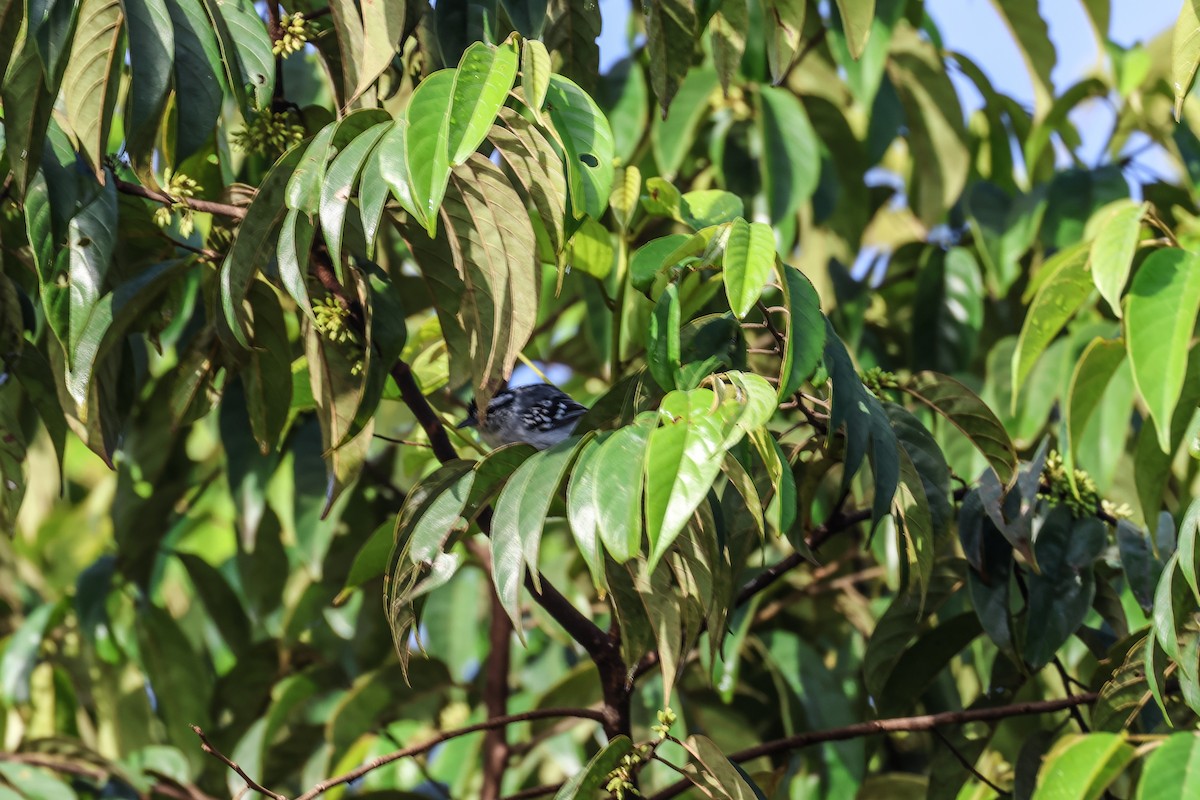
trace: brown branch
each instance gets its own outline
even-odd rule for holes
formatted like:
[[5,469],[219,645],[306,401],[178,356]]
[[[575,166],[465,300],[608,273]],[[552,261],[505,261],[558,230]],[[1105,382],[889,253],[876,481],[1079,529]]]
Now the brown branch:
[[[112,777],[113,773],[104,767],[56,758],[37,753],[10,753],[0,752],[0,761],[43,768],[59,773],[89,780],[99,785]],[[157,779],[150,787],[149,795],[157,794],[177,800],[216,800],[195,786],[187,785],[154,770],[145,770],[146,774]],[[127,780],[118,775],[118,779],[130,786]]]
[[192,724],[191,728],[201,740],[201,749],[218,759],[245,781],[248,788],[275,800],[287,800],[286,796],[271,791],[262,786],[252,778],[239,766],[211,744],[206,735],[200,727]]
[[556,793],[562,786],[561,782],[554,784],[544,784],[519,791],[513,794],[504,796],[501,800],[526,800]]
[[[1002,719],[1012,717],[1055,712],[1093,703],[1099,698],[1099,693],[1089,692],[1054,700],[1036,701],[1001,706],[862,722],[838,728],[807,732],[768,742],[728,755],[730,761],[741,762],[800,749],[816,744],[887,733],[900,732],[930,731],[942,726]],[[648,800],[667,800],[680,794],[692,786],[690,781],[682,780],[649,797]]]
[[[512,628],[502,602],[493,586],[490,597],[489,649],[485,669],[483,697],[487,718],[497,718],[506,716],[509,696],[509,675],[512,645]],[[498,800],[509,755],[509,750],[505,727],[490,729],[483,739],[483,780],[480,794],[481,800]]]
[[128,182],[114,176],[116,189],[123,193],[140,197],[169,206],[181,204],[198,211],[227,217],[241,221],[245,218],[246,209],[238,206],[195,198],[174,198],[162,192],[153,190],[139,184]]

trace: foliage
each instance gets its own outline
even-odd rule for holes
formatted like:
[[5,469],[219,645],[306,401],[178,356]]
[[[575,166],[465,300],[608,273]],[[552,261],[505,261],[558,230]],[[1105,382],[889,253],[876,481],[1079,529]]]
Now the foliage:
[[[1188,94],[1200,57],[1200,13],[1185,0],[1175,32],[1126,51],[1107,41],[1109,3],[1083,3],[1107,50],[1103,70],[1059,92],[1049,80],[1056,56],[1035,2],[995,3],[1031,71],[1033,109],[997,91],[967,56],[946,51],[920,0],[663,0],[637,9],[633,55],[601,75],[597,65],[598,3],[555,0],[330,0],[0,0],[3,206],[0,210],[0,528],[0,798],[265,793],[439,797],[707,797],[880,796],[1159,797],[1195,794],[1200,700],[1200,286],[1199,104]],[[536,364],[592,409],[567,441],[542,452],[520,444],[488,451],[456,425],[473,397],[482,406],[521,364]],[[1100,95],[1116,109],[1099,163],[1085,164],[1073,112]],[[1145,140],[1162,149],[1179,178],[1145,177],[1130,149]],[[977,87],[983,105],[964,117],[950,71]]]

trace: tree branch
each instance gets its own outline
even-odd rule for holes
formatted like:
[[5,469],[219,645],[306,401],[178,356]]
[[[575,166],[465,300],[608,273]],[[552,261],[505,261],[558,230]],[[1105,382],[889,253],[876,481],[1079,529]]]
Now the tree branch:
[[[512,645],[512,629],[501,600],[493,587],[490,593],[489,649],[485,669],[483,697],[487,718],[500,718],[507,714],[509,693],[509,675]],[[509,755],[509,750],[505,727],[490,729],[485,736],[483,744],[483,782],[480,794],[481,800],[498,800]]]
[[201,740],[201,747],[203,751],[213,756],[223,763],[245,781],[248,788],[275,800],[287,800],[286,796],[271,791],[262,786],[252,778],[238,765],[213,746],[201,728],[192,723],[191,728]]
[[[986,708],[869,721],[832,729],[807,732],[761,744],[729,755],[730,761],[741,762],[804,748],[816,744],[895,732],[929,731],[942,726],[1001,719],[1012,717],[1055,712],[1093,703],[1100,697],[1097,692],[1088,692],[1053,700],[1036,701]],[[667,800],[680,794],[692,786],[690,781],[682,780],[651,796],[647,800]]]
[[195,198],[174,198],[162,192],[153,190],[139,184],[128,182],[114,176],[115,185],[118,191],[127,194],[141,197],[168,206],[182,204],[194,210],[227,217],[241,221],[246,217],[246,208],[238,206]]

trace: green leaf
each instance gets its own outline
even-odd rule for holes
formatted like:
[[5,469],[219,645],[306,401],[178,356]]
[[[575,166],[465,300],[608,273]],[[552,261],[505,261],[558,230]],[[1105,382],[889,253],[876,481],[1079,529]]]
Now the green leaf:
[[1156,251],[1145,259],[1134,278],[1127,301],[1125,325],[1127,345],[1135,383],[1157,427],[1159,447],[1169,453],[1171,442],[1171,422],[1178,399],[1183,389],[1188,357],[1188,344],[1193,333],[1200,308],[1200,259],[1190,252],[1172,248],[1165,248]]
[[837,0],[837,5],[845,33],[846,39],[851,55],[856,59],[862,56],[871,32],[871,23],[875,14],[875,0]]
[[633,752],[633,745],[629,738],[623,735],[619,735],[610,740],[588,763],[585,768],[563,784],[555,795],[554,800],[590,800],[608,784],[610,773],[620,765],[625,756]]
[[1111,379],[1125,360],[1125,344],[1119,340],[1108,340],[1097,338],[1088,345],[1080,356],[1072,375],[1068,391],[1065,413],[1067,443],[1063,451],[1068,477],[1074,481],[1073,455],[1083,436],[1089,420],[1105,396],[1105,391]]
[[575,217],[580,219],[584,214],[598,220],[608,204],[614,173],[614,140],[608,121],[595,102],[578,85],[559,75],[552,75],[546,101],[552,122],[563,144],[570,193]]
[[660,407],[661,424],[650,434],[645,463],[645,515],[650,551],[649,568],[651,572],[682,530],[697,507],[705,498],[720,470],[723,450],[732,444],[726,441],[728,430],[712,411],[716,404],[714,394],[705,388],[687,392],[677,391],[667,395]]
[[[608,553],[616,563],[623,564],[640,551],[642,532],[642,488],[644,477],[642,468],[630,473],[630,465],[643,465],[651,432],[654,428],[654,420],[651,416],[639,418],[635,423],[621,428],[600,442],[586,471],[581,464],[572,475],[569,491],[568,513],[572,528],[587,531],[590,525]],[[613,481],[608,477],[618,473],[627,475],[622,481]]]
[[698,30],[698,23],[694,0],[661,0],[657,2],[643,4],[651,81],[664,117],[691,64]]
[[[1092,292],[1093,284],[1087,267],[1088,243],[1082,242],[1058,252],[1042,266],[1045,275],[1027,311],[1012,361],[1012,385],[1018,389],[1023,386],[1037,359]],[[1017,394],[1013,394],[1014,412]]]
[[29,679],[34,669],[42,660],[39,655],[44,637],[59,606],[52,603],[43,603],[28,614],[7,640],[0,662],[0,696],[10,705],[26,705],[30,699]]
[[5,108],[4,123],[5,151],[18,192],[23,198],[32,182],[40,163],[58,86],[48,87],[34,41],[27,38],[20,50],[13,55],[0,85],[0,100]]
[[[438,211],[445,193],[450,173],[449,126],[456,72],[452,70],[441,70],[429,76],[416,87],[405,110],[409,128],[401,134],[404,147],[404,162],[409,192],[418,213],[431,238],[436,230]],[[401,130],[398,124],[394,131]]]
[[548,0],[501,0],[505,12],[515,28],[525,37],[527,42],[536,40],[529,37],[536,37],[541,34],[545,21],[548,5]]
[[350,141],[334,158],[324,176],[320,186],[319,214],[323,233],[333,264],[340,264],[344,222],[353,187],[372,149],[384,133],[392,127],[392,122],[381,122],[374,125]]
[[1178,568],[1200,603],[1200,580],[1197,575],[1200,571],[1200,547],[1197,540],[1200,539],[1200,498],[1193,501],[1185,513],[1179,527],[1177,557]]
[[545,44],[535,39],[526,38],[522,43],[521,60],[521,84],[526,104],[535,112],[540,112],[544,104],[552,72],[551,58]]
[[1174,112],[1176,121],[1180,120],[1184,101],[1191,89],[1200,60],[1200,3],[1195,0],[1184,0],[1173,32],[1171,62],[1171,81],[1175,99]]
[[1179,732],[1171,735],[1145,759],[1134,800],[1154,800],[1167,797],[1191,797],[1200,794],[1200,739],[1193,732]]
[[1028,576],[1029,607],[1028,624],[1023,651],[1026,662],[1035,670],[1049,663],[1059,649],[1083,622],[1091,607],[1096,588],[1096,583],[1092,565],[1107,544],[1107,532],[1104,523],[1091,517],[1075,520],[1066,506],[1055,506],[1043,521],[1034,544],[1036,559],[1040,572]]
[[969,249],[954,246],[947,251],[936,248],[926,249],[922,256],[913,306],[912,347],[914,366],[949,373],[954,373],[968,368],[974,356],[984,317],[984,286],[979,266]]
[[1038,785],[1032,800],[1047,800],[1067,797],[1082,800],[1096,800],[1136,756],[1135,748],[1121,735],[1112,733],[1092,733],[1088,734],[1069,734],[1059,739],[1045,757],[1038,775]]
[[776,258],[774,235],[770,226],[764,223],[747,223],[743,218],[734,220],[726,243],[722,266],[726,294],[732,311],[740,319],[745,318],[761,295],[771,274]]
[[303,154],[289,177],[285,190],[284,203],[287,208],[300,210],[311,217],[318,212],[327,164],[330,155],[331,143],[338,128],[338,122],[331,122],[322,128],[303,148]]
[[66,65],[62,59],[70,48],[70,41],[76,26],[78,4],[72,0],[30,0],[27,4],[28,16],[27,37],[35,42],[46,74],[53,77],[51,82],[56,83],[60,81]]
[[699,764],[688,764],[684,771],[689,780],[707,795],[718,800],[753,800],[764,796],[746,780],[743,774],[736,766],[712,740],[703,736],[693,735],[688,737],[684,744],[685,748]]
[[921,372],[900,388],[912,397],[943,417],[963,434],[988,462],[1003,484],[1008,484],[1016,472],[1018,461],[1015,448],[1004,426],[987,405],[966,386],[950,377],[931,372]]
[[[177,165],[212,139],[213,131],[224,101],[223,86],[219,76],[224,74],[217,35],[200,0],[180,0],[167,4],[175,34],[174,70],[176,102],[176,141],[174,153]],[[94,89],[103,95],[103,85],[95,85]]]
[[119,0],[84,0],[80,6],[78,29],[67,64],[63,84],[66,118],[83,154],[98,176],[102,173],[102,163],[108,149],[108,139],[112,114],[117,99],[121,58],[119,45],[122,33],[122,14]]
[[744,215],[744,205],[740,197],[732,193],[721,190],[693,190],[681,196],[680,213],[684,222],[696,230],[724,223],[729,223]]
[[361,60],[357,69],[358,82],[353,92],[354,99],[363,94],[370,86],[388,67],[403,45],[402,36],[404,32],[407,3],[384,0],[361,0],[360,6],[364,33]]
[[597,458],[600,444],[613,435],[606,432],[583,445],[570,476],[567,492],[567,515],[573,537],[592,578],[594,587],[599,591],[604,588],[604,560],[598,525],[601,481],[597,468]]
[[276,249],[271,237],[276,225],[284,214],[285,191],[292,173],[305,149],[302,145],[291,149],[279,159],[264,178],[255,197],[238,229],[238,234],[221,267],[221,305],[225,326],[221,332],[231,334],[234,340],[243,347],[250,347],[244,327],[245,311],[242,306],[252,282],[260,269],[268,263],[271,251]]
[[671,234],[648,242],[635,251],[630,260],[629,271],[631,285],[639,291],[648,292],[654,284],[661,269],[668,264],[667,258],[689,241],[690,237],[682,234]]
[[733,77],[739,69],[746,47],[746,41],[749,24],[749,15],[747,0],[721,0],[709,24],[714,63],[724,92],[728,94],[729,87]]
[[240,655],[250,646],[252,640],[250,620],[238,597],[224,576],[215,568],[200,556],[188,553],[175,553],[186,569],[196,592],[225,643],[234,653]]
[[510,109],[501,109],[498,122],[487,136],[498,152],[502,168],[513,180],[513,184],[537,212],[555,253],[561,253],[566,245],[565,221],[567,197],[567,186],[561,159],[550,142],[536,125]]
[[780,400],[790,397],[815,372],[823,353],[827,331],[824,319],[821,313],[819,296],[807,277],[794,267],[777,262],[777,270],[780,274],[786,307],[788,311],[785,330],[786,337],[780,371],[780,386],[778,396]]
[[253,348],[242,374],[251,429],[262,453],[267,454],[277,447],[289,416],[292,396],[292,356],[284,314],[275,292],[259,282],[252,287],[248,298],[253,317]]
[[[408,237],[415,258],[438,303],[438,316],[449,345],[452,376],[469,376],[477,391],[487,390],[510,374],[518,354],[525,345],[536,322],[538,288],[534,233],[519,197],[497,167],[481,156],[475,154],[467,163],[455,169],[438,220],[438,238]],[[455,330],[465,332],[455,339]]]
[[118,220],[116,188],[110,180],[105,187],[89,187],[95,194],[72,217],[68,225],[67,254],[69,282],[69,316],[68,363],[73,369],[76,365],[76,355],[100,298],[118,238],[117,225]]
[[126,14],[129,39],[129,55],[132,74],[128,116],[125,122],[126,145],[133,163],[143,171],[149,168],[149,159],[154,148],[173,77],[175,45],[173,27],[165,0],[121,0]]
[[[214,20],[220,38],[223,57],[230,83],[241,100],[244,114],[249,110],[248,104],[262,112],[269,108],[275,85],[275,64],[270,37],[251,0],[206,0],[210,15]],[[253,96],[253,104],[248,103],[247,91]]]
[[820,173],[820,159],[818,138],[800,101],[788,90],[762,86],[759,92],[759,128],[762,139],[763,154],[760,166],[762,182],[772,223],[778,224],[790,218],[816,191]]
[[612,270],[614,249],[610,232],[604,226],[592,219],[586,217],[569,241],[567,255],[567,262],[571,269],[580,271],[603,281]]
[[308,216],[296,209],[288,209],[278,234],[276,255],[281,284],[305,314],[312,320],[313,314],[307,286],[307,272],[310,259],[310,251],[315,229]]
[[514,472],[497,499],[491,527],[491,547],[494,583],[496,591],[520,638],[524,640],[519,603],[519,593],[527,567],[537,583],[538,557],[544,524],[550,505],[578,452],[579,439],[571,438],[551,448],[534,454]]
[[993,7],[1007,26],[1022,56],[1031,78],[1037,107],[1042,110],[1048,107],[1054,95],[1054,86],[1050,76],[1056,65],[1056,52],[1049,35],[1047,24],[1040,12],[1036,0],[992,0]]
[[627,165],[634,158],[635,152],[650,127],[650,111],[649,92],[641,66],[632,59],[624,59],[603,76],[601,102],[607,113],[614,140],[614,150],[621,163]]
[[929,42],[923,40],[903,21],[895,28],[888,73],[903,106],[911,158],[921,166],[910,189],[910,205],[925,225],[935,224],[958,199],[965,185],[971,160],[958,96],[946,72],[940,55]]
[[517,73],[518,55],[515,46],[507,44],[498,46],[475,42],[466,49],[456,71],[452,92],[452,103],[448,124],[448,150],[451,164],[461,164],[476,150],[488,133],[507,97]]
[[1094,232],[1089,255],[1089,265],[1095,285],[1118,319],[1122,316],[1121,299],[1129,274],[1140,236],[1142,220],[1149,209],[1149,204],[1144,202],[1140,204],[1128,199],[1114,201],[1098,211],[1088,223],[1088,233]]
[[561,64],[556,71],[590,90],[599,72],[599,49],[597,41],[602,25],[600,6],[598,0],[550,0],[548,18],[542,38],[550,52],[559,56]]
[[718,74],[711,68],[701,67],[689,72],[680,86],[671,108],[653,123],[652,147],[660,175],[668,181],[674,177],[694,143],[698,126],[709,108],[712,96],[718,84]]
[[680,352],[680,306],[677,286],[673,283],[668,285],[656,303],[650,322],[646,347],[647,353],[647,367],[655,380],[665,392],[676,388],[681,365]]
[[767,27],[766,40],[767,56],[772,82],[778,85],[791,68],[800,50],[808,3],[807,0],[764,0],[764,20]]

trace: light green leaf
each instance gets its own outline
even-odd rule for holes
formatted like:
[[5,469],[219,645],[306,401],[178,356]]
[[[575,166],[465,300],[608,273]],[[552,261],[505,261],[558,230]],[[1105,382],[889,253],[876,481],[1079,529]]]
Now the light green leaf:
[[1183,385],[1188,358],[1188,344],[1193,333],[1200,308],[1200,260],[1193,253],[1173,248],[1164,248],[1152,253],[1143,263],[1134,277],[1127,301],[1125,325],[1127,346],[1136,385],[1157,427],[1159,447],[1165,452],[1169,452],[1171,422]]
[[576,269],[600,280],[605,280],[612,268],[614,249],[611,236],[607,228],[591,218],[586,218],[571,238],[568,247],[567,262],[571,269]]
[[650,434],[645,463],[645,514],[650,551],[649,568],[652,572],[707,494],[720,471],[727,430],[717,416],[711,413],[716,404],[713,392],[705,388],[686,392],[676,391],[667,395],[660,407],[661,424]]
[[[1027,312],[1012,360],[1013,387],[1020,390],[1038,358],[1058,333],[1084,302],[1093,289],[1092,279],[1087,267],[1088,246],[1086,242],[1081,242],[1057,253],[1042,266],[1044,276]],[[1015,391],[1013,397],[1014,411],[1017,395]]]
[[[653,415],[639,418],[635,423],[621,428],[601,444],[595,462],[596,483],[593,489],[598,507],[597,527],[600,540],[615,562],[624,563],[639,553],[641,547],[642,531],[642,492],[644,477],[643,465],[651,431],[655,428]],[[623,473],[627,478],[614,482],[604,477]]]
[[552,71],[550,55],[543,43],[535,39],[526,39],[522,42],[521,63],[521,83],[526,104],[534,111],[540,113],[545,101]]
[[527,567],[538,582],[538,558],[545,519],[553,500],[579,449],[580,440],[571,438],[549,449],[536,453],[517,468],[498,497],[492,522],[490,538],[493,568],[493,579],[496,591],[520,638],[524,639],[519,602],[519,593]]
[[614,172],[614,140],[608,121],[597,105],[578,85],[559,75],[552,74],[546,100],[552,122],[563,144],[573,212],[577,219],[585,215],[598,219],[602,216],[610,196]]
[[1159,798],[1200,796],[1200,737],[1191,731],[1172,734],[1145,759],[1134,800],[1155,800]]
[[118,216],[116,188],[111,180],[103,187],[95,187],[95,196],[74,214],[69,223],[67,243],[69,285],[69,317],[68,364],[74,369],[76,360],[75,354],[101,295],[118,238],[117,224]]
[[308,217],[296,209],[290,209],[286,213],[278,234],[276,254],[280,281],[283,287],[294,300],[303,312],[311,318],[313,314],[306,280],[311,245],[315,230]]
[[1181,10],[1173,31],[1171,62],[1171,81],[1175,99],[1174,110],[1176,122],[1180,120],[1184,101],[1191,89],[1200,60],[1200,0],[1183,0]]
[[[411,96],[406,110],[407,130],[397,134],[403,140],[407,181],[410,195],[430,237],[436,232],[437,213],[445,193],[450,174],[449,125],[456,72],[450,69],[437,71],[421,82]],[[392,132],[399,131],[401,127],[398,123]]]
[[629,269],[631,285],[639,291],[648,292],[654,284],[659,272],[668,265],[667,258],[688,242],[691,238],[682,234],[671,234],[648,242],[635,251],[630,261]]
[[671,108],[653,122],[652,147],[660,175],[669,181],[675,176],[695,141],[696,131],[710,105],[710,101],[718,83],[717,73],[712,68],[702,67],[690,71],[680,86]]
[[512,86],[517,72],[518,56],[515,45],[505,44],[497,46],[475,41],[464,53],[455,74],[450,115],[448,119],[448,149],[451,165],[461,164],[476,150],[491,128]]
[[845,33],[846,39],[851,55],[856,59],[860,58],[865,48],[871,32],[871,25],[875,12],[875,0],[836,0]]
[[680,215],[685,223],[697,230],[732,221],[744,215],[744,205],[740,197],[730,192],[719,190],[692,190],[681,196]]
[[726,245],[722,265],[726,295],[733,313],[740,319],[745,318],[761,295],[775,264],[775,239],[771,227],[763,222],[748,223],[742,218],[734,219]]
[[1065,415],[1067,441],[1063,453],[1069,479],[1074,482],[1073,457],[1091,416],[1104,398],[1110,380],[1125,360],[1125,346],[1122,341],[1097,338],[1084,349],[1075,367],[1068,390]]
[[28,704],[30,697],[29,678],[34,669],[41,660],[39,656],[47,628],[59,606],[53,603],[43,603],[31,611],[8,637],[0,662],[0,695],[8,705]]
[[694,0],[660,0],[642,5],[645,21],[651,82],[663,113],[665,115],[691,64],[696,40],[698,23]]
[[1037,108],[1041,110],[1048,108],[1054,95],[1054,88],[1051,75],[1056,65],[1056,55],[1054,46],[1050,39],[1047,24],[1040,12],[1037,0],[992,0],[993,7],[1007,26],[1021,54],[1032,80]]
[[1128,278],[1140,235],[1142,219],[1149,209],[1149,203],[1137,203],[1128,199],[1114,201],[1094,214],[1087,227],[1085,238],[1093,239],[1089,255],[1089,265],[1095,285],[1117,317],[1121,319],[1122,311],[1120,299]]
[[762,138],[763,155],[760,164],[761,176],[772,222],[777,224],[790,218],[816,191],[820,172],[820,159],[818,139],[805,111],[797,97],[788,90],[762,86],[759,93],[759,127]]
[[1134,758],[1137,753],[1121,734],[1107,733],[1069,734],[1059,739],[1045,757],[1038,775],[1038,785],[1032,800],[1048,800],[1067,797],[1083,800],[1096,800]]
[[392,122],[380,122],[358,135],[338,153],[329,166],[320,185],[319,213],[322,229],[332,262],[340,265],[343,227],[352,189],[364,164],[372,149],[383,134],[392,127]]

